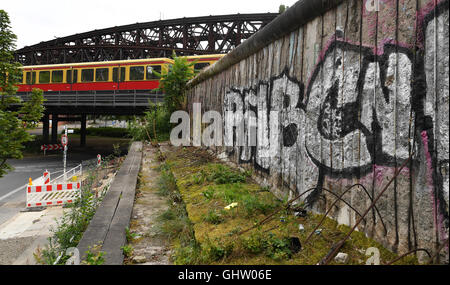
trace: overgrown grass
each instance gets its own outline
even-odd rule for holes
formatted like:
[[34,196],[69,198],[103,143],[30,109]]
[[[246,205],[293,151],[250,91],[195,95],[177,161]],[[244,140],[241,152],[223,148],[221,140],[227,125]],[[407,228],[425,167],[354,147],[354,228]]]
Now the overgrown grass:
[[[278,200],[266,187],[262,187],[252,181],[248,172],[242,172],[216,162],[212,158],[206,159],[205,153],[198,149],[172,148],[167,154],[166,165],[170,164],[171,174],[163,175],[172,182],[168,183],[177,187],[177,193],[180,193],[187,213],[182,215],[174,211],[163,213],[164,219],[173,221],[183,217],[178,223],[187,224],[193,229],[194,237],[190,236],[188,242],[180,242],[176,239],[172,239],[175,250],[174,264],[315,264],[321,260],[335,243],[343,238],[348,231],[348,227],[340,226],[333,220],[326,218],[319,233],[313,235],[308,244],[302,244],[323,216],[309,213],[305,216],[297,217],[289,210],[281,208],[286,201]],[[349,264],[364,264],[366,259],[365,250],[370,247],[379,247],[382,262],[393,260],[397,255],[385,249],[381,244],[366,237],[363,233],[354,232],[341,250],[350,256]],[[262,225],[258,224],[277,209],[283,209]],[[416,263],[415,257],[401,260],[401,264]],[[244,230],[256,226],[253,230],[240,234]],[[176,225],[170,225],[174,233]],[[299,230],[300,223],[305,230]],[[336,264],[333,260],[330,264]]]

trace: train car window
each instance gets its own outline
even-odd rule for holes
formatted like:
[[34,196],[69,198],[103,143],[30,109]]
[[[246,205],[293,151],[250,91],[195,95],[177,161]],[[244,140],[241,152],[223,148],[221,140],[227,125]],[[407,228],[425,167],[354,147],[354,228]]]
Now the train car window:
[[35,84],[36,80],[36,72],[26,72],[26,84],[30,85]]
[[96,73],[95,80],[98,82],[104,82],[109,80],[109,69],[107,68],[98,68],[97,70],[96,68]]
[[18,75],[18,80],[19,84],[23,84],[23,72],[20,72],[19,77]]
[[26,81],[25,83],[29,85],[30,83],[31,85],[31,72],[27,72],[25,73],[26,75],[26,79],[25,77]]
[[66,73],[66,81],[68,84],[72,83],[72,70],[67,70]]
[[41,84],[45,84],[50,83],[50,71],[40,71],[39,74],[39,83]]
[[134,67],[130,67],[130,81],[139,80],[144,80],[144,66],[132,66]]
[[52,83],[62,83],[63,81],[63,70],[58,70],[56,71],[52,71]]
[[126,69],[125,67],[121,67],[120,70],[120,82],[124,82],[125,80],[126,73]]
[[77,83],[78,81],[78,70],[73,70],[73,74],[72,83]]
[[194,69],[197,70],[201,70],[209,66],[211,64],[209,63],[198,63],[194,65]]
[[113,73],[112,78],[113,82],[116,82],[117,83],[119,78],[118,77],[118,67],[114,67],[116,68],[113,68]]
[[159,79],[158,75],[157,75],[152,71],[155,71],[160,74],[161,74],[161,66],[159,65],[155,65],[153,66],[147,66],[147,72],[146,79],[149,80],[157,80]]
[[93,82],[94,76],[94,70],[92,69],[83,69],[81,72],[81,81],[84,82]]

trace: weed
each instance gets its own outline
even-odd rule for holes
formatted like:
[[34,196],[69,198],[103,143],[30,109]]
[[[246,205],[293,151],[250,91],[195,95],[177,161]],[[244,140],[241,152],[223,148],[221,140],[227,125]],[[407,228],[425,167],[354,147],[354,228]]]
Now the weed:
[[199,185],[204,183],[206,179],[206,175],[204,171],[202,170],[199,172],[201,173],[197,173],[192,176],[193,180],[193,183]]
[[280,238],[271,233],[265,234],[259,231],[256,231],[249,236],[240,240],[242,244],[244,249],[249,253],[254,254],[259,254],[264,253],[268,257],[278,261],[281,260],[285,260],[291,258],[292,252],[290,249],[290,239],[286,237]]
[[129,227],[126,227],[125,230],[126,234],[126,238],[127,242],[131,242],[140,235],[136,234],[138,233],[134,233],[130,231]]
[[81,191],[81,197],[72,203],[67,205],[67,210],[59,220],[57,220],[56,227],[51,228],[52,236],[48,238],[49,243],[45,248],[41,249],[34,255],[37,262],[43,264],[63,264],[70,257],[66,255],[67,248],[76,247],[81,239],[84,232],[87,228],[96,211],[97,207],[101,202],[105,193],[103,191],[98,199],[91,190],[97,178],[98,173],[94,171],[87,177],[83,184]]
[[125,257],[131,257],[132,253],[133,255],[134,249],[131,245],[124,245],[126,246],[122,246],[121,249],[122,250]]
[[86,259],[82,261],[82,263],[80,264],[87,265],[102,265],[104,262],[105,261],[104,256],[106,253],[99,250],[100,249],[100,245],[96,245],[92,247],[89,247],[88,251],[86,251]]
[[213,187],[209,186],[208,189],[202,192],[202,195],[208,200],[212,199],[214,195],[215,189]]
[[247,195],[243,195],[241,199],[247,216],[251,216],[258,212],[263,214],[267,214],[277,207],[277,203],[267,203],[263,201],[257,196],[253,194],[245,194]]
[[230,255],[233,250],[234,246],[234,244],[233,243],[229,243],[225,244],[221,241],[216,239],[216,243],[212,242],[208,237],[202,245],[202,263],[207,264],[224,258]]
[[224,220],[223,214],[222,213],[218,213],[217,210],[213,209],[215,210],[211,210],[204,216],[204,220],[209,223],[213,224],[217,224],[215,225],[222,223]]
[[160,221],[168,221],[176,219],[176,214],[174,210],[175,209],[170,208],[169,209],[163,212],[158,218]]
[[257,254],[261,253],[265,250],[267,245],[267,241],[261,232],[257,231],[253,232],[249,237],[242,238],[241,241],[244,249],[250,253],[253,254]]
[[248,175],[248,173],[242,173],[235,171],[231,170],[230,167],[223,165],[219,164],[215,164],[213,165],[212,166],[212,170],[210,174],[207,179],[212,182],[212,181],[216,183],[217,184],[225,184],[232,183],[245,182],[246,179]]
[[172,172],[168,170],[162,170],[161,173],[160,177],[157,184],[158,184],[158,189],[157,194],[163,196],[167,196],[171,193],[174,192],[177,187],[176,184],[176,180]]

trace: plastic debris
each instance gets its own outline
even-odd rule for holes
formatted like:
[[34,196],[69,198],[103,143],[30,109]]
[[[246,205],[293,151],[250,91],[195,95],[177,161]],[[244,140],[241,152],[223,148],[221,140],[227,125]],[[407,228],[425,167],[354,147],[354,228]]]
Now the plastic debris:
[[322,231],[322,229],[317,229],[315,232],[316,235],[320,235]]
[[303,224],[300,224],[299,227],[299,231],[304,231],[305,229]]
[[349,258],[348,254],[340,252],[335,256],[334,260],[339,263],[344,263],[344,264],[348,262]]
[[226,210],[229,210],[239,205],[237,204],[239,203],[233,202],[235,203],[232,203],[229,205],[223,208]]

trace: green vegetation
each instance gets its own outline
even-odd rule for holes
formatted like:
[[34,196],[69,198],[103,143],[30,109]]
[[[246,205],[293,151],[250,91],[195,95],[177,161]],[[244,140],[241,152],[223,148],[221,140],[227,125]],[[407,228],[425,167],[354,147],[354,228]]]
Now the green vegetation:
[[171,127],[170,120],[170,114],[165,106],[160,104],[156,105],[151,103],[149,109],[145,112],[143,117],[136,117],[131,120],[127,130],[128,134],[136,141],[165,141],[169,139]]
[[282,14],[283,13],[288,9],[289,9],[289,6],[287,6],[283,4],[282,3],[279,7],[279,9],[278,13]]
[[[90,127],[86,129],[86,134],[89,136],[110,137],[121,138],[126,138],[130,136],[128,130],[124,128],[104,127]],[[81,129],[78,128],[74,129],[74,134],[80,134],[80,130]]]
[[[44,108],[43,105],[44,100],[42,90],[33,89],[30,100],[24,103],[19,97],[15,96],[17,89],[17,83],[21,80],[22,73],[19,68],[20,64],[14,62],[14,55],[16,36],[12,31],[8,14],[4,10],[0,10],[0,178],[13,168],[5,162],[9,159],[21,159],[23,156],[24,144],[33,140],[33,136],[28,134],[27,130],[35,128],[38,122],[43,115]],[[16,110],[12,109],[12,104],[18,107]]]
[[[106,191],[100,191],[96,193],[92,190],[99,174],[95,171],[91,171],[89,175],[83,182],[81,190],[81,197],[75,200],[74,203],[66,205],[67,209],[61,218],[56,221],[57,223],[56,227],[51,229],[53,235],[48,238],[49,243],[45,248],[39,249],[34,255],[36,261],[41,264],[64,264],[70,257],[67,253],[67,249],[72,248],[77,246],[95,213],[98,206],[104,198]],[[102,261],[103,254],[97,252],[87,256],[92,260],[85,260],[89,264]],[[114,157],[111,156],[104,159],[102,163],[102,168],[110,164],[110,160]],[[95,196],[100,193],[99,198]]]
[[[218,163],[203,150],[191,148],[171,148],[166,154],[166,162],[160,168],[164,182],[159,184],[160,193],[169,196],[172,190],[176,192],[176,200],[170,199],[169,203],[170,209],[159,217],[159,226],[164,234],[170,238],[174,253],[171,260],[176,264],[275,264],[296,264],[313,265],[321,260],[335,243],[341,240],[350,229],[327,217],[320,227],[321,231],[313,235],[308,243],[304,244],[307,237],[323,217],[309,212],[306,216],[298,217],[294,216],[292,211],[283,206],[285,202],[276,198],[267,187],[261,187],[252,180],[248,172],[242,172]],[[397,256],[360,232],[354,232],[340,251],[350,254],[348,264],[364,264],[368,257],[365,256],[365,250],[370,247],[377,247],[380,251],[382,264],[392,260]],[[414,264],[418,261],[413,257],[407,257],[397,264]],[[303,225],[304,230],[299,230],[299,224]],[[330,264],[337,264],[334,260]],[[274,214],[268,219],[269,214]]]
[[104,257],[106,253],[101,251],[100,250],[101,246],[100,245],[96,245],[92,247],[91,248],[90,246],[88,251],[86,251],[86,259],[81,262],[82,265],[100,265],[104,264],[105,260]]
[[161,77],[160,85],[161,84],[160,88],[165,94],[164,100],[164,104],[167,110],[170,114],[176,111],[186,109],[185,100],[185,96],[187,88],[187,83],[195,76],[195,72],[193,68],[195,62],[189,63],[186,57],[177,57],[174,51],[172,56],[174,61],[174,64],[170,66],[167,74]]
[[134,247],[133,249],[132,245],[127,244],[127,245],[122,246],[121,249],[122,250],[125,257],[131,257],[134,251]]
[[134,140],[143,141],[147,140],[157,142],[169,140],[172,126],[170,122],[170,117],[173,112],[185,109],[186,101],[185,95],[188,81],[194,77],[195,73],[192,67],[196,62],[189,63],[186,57],[177,57],[175,53],[173,54],[174,64],[170,66],[167,74],[157,74],[160,78],[160,89],[164,94],[164,103],[155,105],[150,102],[150,106],[143,117],[134,118],[131,122],[128,128],[128,132]]

